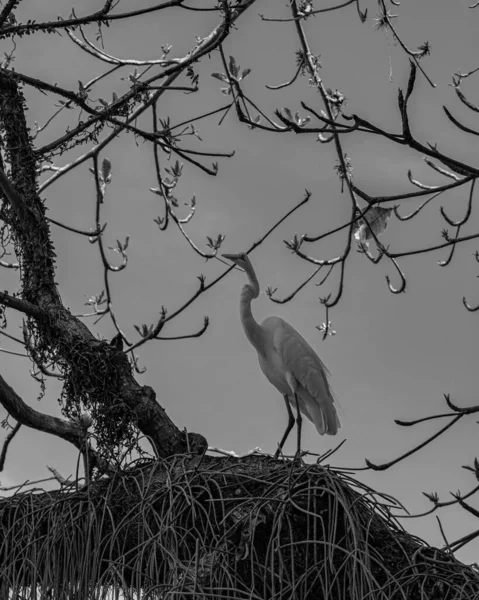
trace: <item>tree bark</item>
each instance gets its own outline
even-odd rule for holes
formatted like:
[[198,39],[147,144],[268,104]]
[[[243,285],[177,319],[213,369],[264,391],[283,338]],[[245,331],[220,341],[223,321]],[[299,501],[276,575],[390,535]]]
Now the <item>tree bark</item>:
[[[84,402],[88,399],[99,409],[105,389],[91,390],[78,389],[86,375],[91,383],[97,366],[104,368],[107,362],[112,380],[109,390],[115,398],[126,406],[139,429],[150,441],[158,457],[166,457],[176,453],[201,452],[207,448],[207,441],[199,434],[186,434],[177,428],[157,401],[155,392],[149,386],[142,386],[134,379],[130,363],[122,350],[110,347],[106,342],[97,340],[84,323],[74,316],[64,307],[54,279],[55,267],[55,256],[44,204],[37,194],[35,161],[30,137],[24,114],[24,99],[16,81],[5,70],[0,70],[0,96],[3,100],[0,115],[0,126],[3,130],[6,143],[6,152],[11,168],[12,184],[1,168],[0,183],[5,199],[0,215],[10,228],[21,267],[22,293],[19,299],[4,292],[0,293],[0,303],[25,314],[40,350],[54,352],[56,364],[67,373],[78,395]],[[67,421],[43,414],[28,407],[6,382],[0,379],[0,401],[7,411],[22,424],[61,437],[79,448],[83,445],[83,436],[80,430]],[[87,365],[82,364],[80,357],[88,357]],[[96,379],[100,382],[104,372],[98,372]]]

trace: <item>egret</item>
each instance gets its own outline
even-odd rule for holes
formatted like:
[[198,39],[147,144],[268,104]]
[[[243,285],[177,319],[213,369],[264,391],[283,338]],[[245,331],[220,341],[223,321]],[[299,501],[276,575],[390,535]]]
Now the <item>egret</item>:
[[290,404],[296,408],[297,440],[297,456],[301,455],[301,440],[302,414],[312,421],[320,435],[335,435],[338,431],[340,424],[328,378],[329,372],[316,353],[301,335],[290,325],[278,316],[268,317],[260,324],[255,321],[251,309],[251,301],[258,297],[260,292],[259,282],[247,254],[223,254],[224,258],[232,262],[243,269],[249,281],[243,286],[240,298],[240,317],[247,338],[257,351],[260,367],[266,377],[283,396],[288,413],[288,425],[275,453],[277,458],[295,422]]

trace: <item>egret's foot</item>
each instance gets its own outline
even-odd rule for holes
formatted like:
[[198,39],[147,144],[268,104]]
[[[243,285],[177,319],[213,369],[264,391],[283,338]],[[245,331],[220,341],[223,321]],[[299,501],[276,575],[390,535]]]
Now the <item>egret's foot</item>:
[[304,450],[297,450],[294,457],[293,462],[294,463],[298,461],[303,467],[304,465],[305,467],[306,463],[302,458],[308,454],[308,451]]
[[[301,451],[296,451],[295,455],[291,458],[293,463],[297,461],[304,465],[306,464],[302,457],[306,456],[309,452],[305,450],[299,450]],[[291,460],[290,458],[283,455],[282,450],[279,446],[273,457],[274,460],[282,459]]]

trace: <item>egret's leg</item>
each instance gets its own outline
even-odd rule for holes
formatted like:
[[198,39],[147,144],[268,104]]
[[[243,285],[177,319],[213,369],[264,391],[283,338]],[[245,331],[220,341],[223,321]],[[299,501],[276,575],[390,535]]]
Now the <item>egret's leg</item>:
[[287,395],[283,396],[286,406],[288,413],[288,423],[287,427],[276,452],[273,458],[278,458],[279,454],[282,449],[285,442],[290,432],[294,425],[295,421],[290,405]]
[[297,423],[297,456],[300,457],[301,455],[301,438],[302,420],[302,416],[300,410],[297,395],[295,392],[294,396],[297,412],[296,425]]

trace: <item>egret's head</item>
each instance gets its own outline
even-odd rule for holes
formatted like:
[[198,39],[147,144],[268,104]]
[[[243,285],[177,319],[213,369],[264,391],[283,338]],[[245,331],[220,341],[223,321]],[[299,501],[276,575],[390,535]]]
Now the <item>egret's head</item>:
[[230,261],[242,269],[243,269],[248,278],[251,287],[254,293],[254,297],[258,297],[259,293],[259,284],[254,271],[253,267],[247,254],[245,253],[240,253],[238,254],[223,254],[222,257]]
[[246,253],[241,253],[237,254],[223,254],[222,257],[232,262],[241,268],[248,272],[248,269],[251,269],[251,263]]

